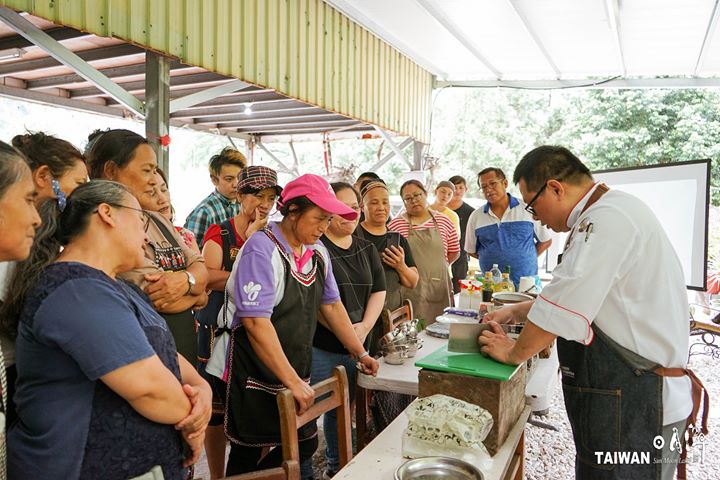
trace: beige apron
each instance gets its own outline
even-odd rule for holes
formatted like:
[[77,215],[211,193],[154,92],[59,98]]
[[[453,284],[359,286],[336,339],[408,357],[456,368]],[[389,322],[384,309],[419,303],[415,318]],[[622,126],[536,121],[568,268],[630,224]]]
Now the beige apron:
[[403,218],[409,223],[408,240],[419,275],[419,280],[415,289],[401,288],[403,298],[411,299],[415,317],[425,319],[425,326],[435,323],[435,318],[443,313],[443,309],[451,305],[450,289],[451,283],[448,265],[445,258],[445,251],[442,237],[435,216],[430,212],[435,227],[422,230],[415,230],[412,223],[407,214],[403,214]]

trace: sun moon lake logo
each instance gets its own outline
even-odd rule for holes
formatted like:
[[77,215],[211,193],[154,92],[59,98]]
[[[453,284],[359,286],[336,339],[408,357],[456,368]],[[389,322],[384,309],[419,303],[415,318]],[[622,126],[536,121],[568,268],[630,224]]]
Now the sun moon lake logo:
[[[665,456],[651,458],[651,452],[645,451],[595,451],[597,465],[640,465],[654,463],[703,463],[705,436],[701,428],[695,425],[691,425],[684,433],[673,427],[671,437],[667,440],[661,435],[654,436],[652,444],[656,451],[662,452],[666,448]],[[684,449],[686,454],[684,459],[681,455]]]
[[256,304],[256,300],[262,288],[261,284],[256,284],[251,281],[243,286],[243,290],[247,296],[248,300],[250,304]]

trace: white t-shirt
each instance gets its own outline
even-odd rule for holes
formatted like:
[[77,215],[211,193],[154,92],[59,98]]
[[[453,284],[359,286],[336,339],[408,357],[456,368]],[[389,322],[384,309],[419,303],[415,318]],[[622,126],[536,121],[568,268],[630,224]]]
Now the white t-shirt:
[[[528,314],[528,318],[541,328],[567,340],[575,341],[588,345],[593,339],[592,322],[615,342],[647,359],[667,368],[686,368],[689,345],[689,310],[683,271],[679,260],[666,234],[652,211],[639,199],[618,190],[611,190],[580,215],[595,186],[582,199],[568,217],[568,227],[592,223],[591,234],[577,231],[563,254],[562,262],[553,272],[553,279],[543,290]],[[691,381],[686,377],[664,377],[663,400],[663,425],[682,421],[691,413]]]

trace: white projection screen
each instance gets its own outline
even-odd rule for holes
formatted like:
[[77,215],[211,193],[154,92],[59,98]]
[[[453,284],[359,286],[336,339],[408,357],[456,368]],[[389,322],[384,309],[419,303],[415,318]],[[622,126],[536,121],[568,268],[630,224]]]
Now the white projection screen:
[[[622,190],[643,200],[655,214],[664,228],[679,257],[684,271],[687,288],[702,291],[706,289],[709,191],[710,177],[710,160],[692,161],[597,171],[592,173],[595,180],[604,183],[613,189]],[[558,239],[558,245],[563,245],[565,235]]]

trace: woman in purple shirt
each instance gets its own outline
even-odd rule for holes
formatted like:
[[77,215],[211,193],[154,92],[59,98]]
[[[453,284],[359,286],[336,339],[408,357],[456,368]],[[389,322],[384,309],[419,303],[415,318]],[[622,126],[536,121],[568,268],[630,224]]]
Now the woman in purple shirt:
[[[232,443],[226,474],[231,475],[277,466],[282,462],[282,448],[275,448],[260,461],[263,447],[276,447],[280,445],[279,415],[275,397],[279,391],[289,388],[298,404],[300,414],[314,404],[314,392],[309,383],[312,357],[312,343],[319,312],[323,322],[359,361],[363,372],[375,375],[379,365],[367,352],[356,335],[338,293],[327,251],[319,241],[335,214],[350,220],[357,218],[357,213],[337,200],[328,183],[319,176],[306,174],[290,182],[283,191],[279,203],[283,221],[270,223],[266,228],[249,238],[237,258],[238,265],[234,291],[236,304],[229,358],[228,383],[228,398],[225,423],[227,434]],[[317,447],[316,425],[312,422],[298,431],[301,461],[311,457]]]

